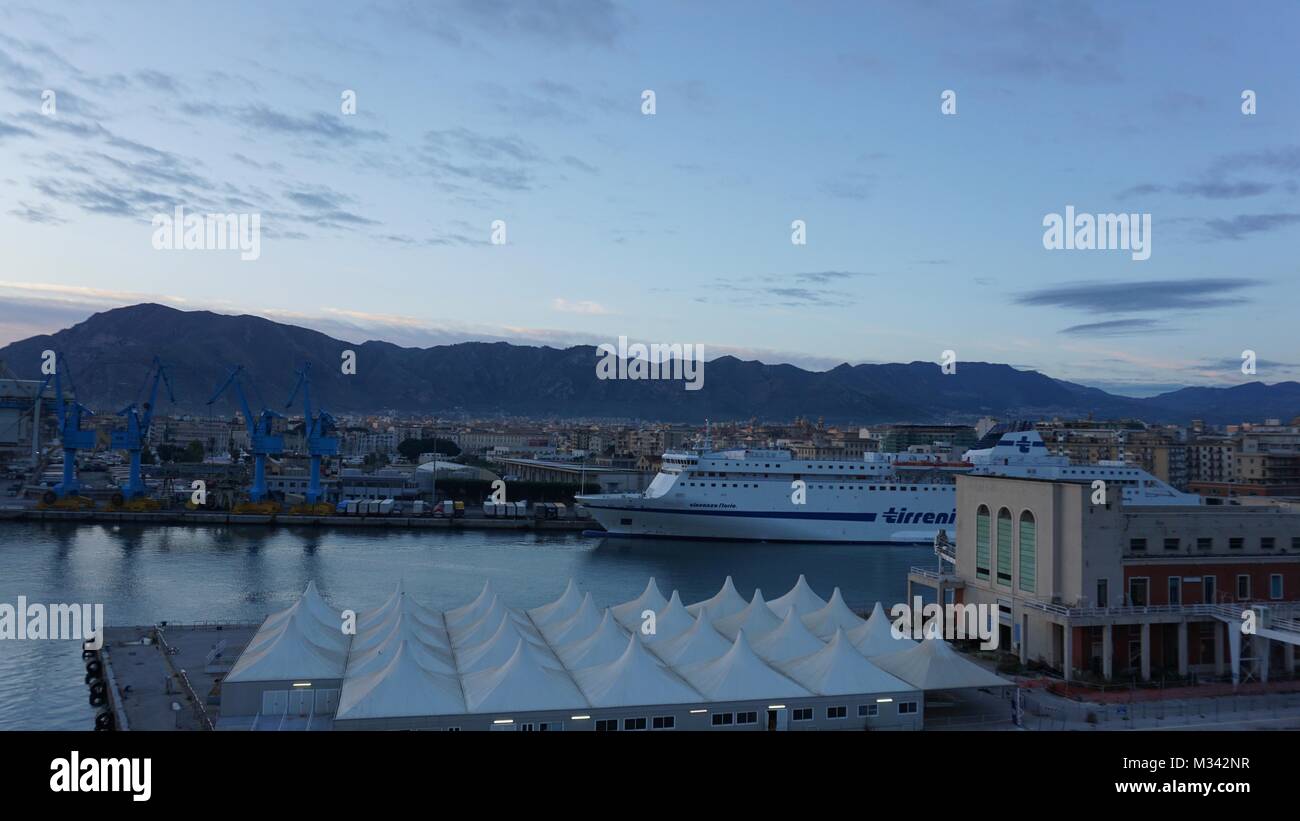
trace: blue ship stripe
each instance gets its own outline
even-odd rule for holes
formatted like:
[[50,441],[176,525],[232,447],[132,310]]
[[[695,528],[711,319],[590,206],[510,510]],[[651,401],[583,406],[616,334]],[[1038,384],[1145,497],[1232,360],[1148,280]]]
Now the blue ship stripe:
[[686,515],[704,515],[755,518],[772,518],[818,520],[875,522],[877,517],[877,513],[839,513],[752,511],[723,510],[671,509],[660,508],[592,506],[592,510],[608,510]]

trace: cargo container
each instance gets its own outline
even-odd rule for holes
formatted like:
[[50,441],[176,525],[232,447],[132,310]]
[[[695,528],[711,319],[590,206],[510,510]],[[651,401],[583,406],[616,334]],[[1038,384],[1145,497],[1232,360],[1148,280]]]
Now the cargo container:
[[392,515],[395,507],[395,501],[392,499],[384,499],[379,502],[379,509],[378,511],[380,515]]
[[411,503],[411,516],[422,516],[426,515],[426,510],[427,506],[425,502],[421,500],[417,500]]

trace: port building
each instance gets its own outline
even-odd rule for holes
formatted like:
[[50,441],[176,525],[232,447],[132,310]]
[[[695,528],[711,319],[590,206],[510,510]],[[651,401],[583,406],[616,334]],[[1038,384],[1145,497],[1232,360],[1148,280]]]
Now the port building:
[[425,606],[399,586],[382,604],[359,612],[349,627],[311,584],[293,606],[267,617],[220,685],[220,730],[541,730],[600,731],[655,730],[913,730],[923,728],[926,691],[1001,690],[1014,685],[955,653],[942,639],[896,638],[880,605],[866,620],[849,610],[837,589],[824,600],[801,577],[789,592],[768,602],[760,589],[744,599],[729,578],[714,597],[686,606],[675,591],[666,599],[652,578],[640,595],[602,609],[572,581],[556,600],[527,610],[508,607],[487,582],[476,600],[444,612]]
[[[1021,664],[1039,662],[1058,671],[1066,682],[1164,679],[1258,681],[1295,676],[1296,643],[1300,643],[1300,513],[1281,507],[1236,505],[1124,506],[1121,494],[1081,482],[1023,477],[957,476],[956,546],[936,545],[936,566],[911,568],[908,598],[918,586],[936,591],[940,601],[996,606],[1000,625],[1000,646],[1016,653]],[[1259,629],[1243,634],[1244,613]]]

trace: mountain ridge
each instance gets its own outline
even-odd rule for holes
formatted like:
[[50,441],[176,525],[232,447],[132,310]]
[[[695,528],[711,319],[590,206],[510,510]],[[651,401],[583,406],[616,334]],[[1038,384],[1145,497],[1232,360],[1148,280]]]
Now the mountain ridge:
[[[176,411],[228,413],[236,407],[228,396],[209,408],[205,402],[233,364],[243,364],[250,378],[250,403],[282,410],[303,361],[311,361],[315,403],[336,413],[398,412],[446,415],[617,418],[701,423],[705,418],[787,420],[797,416],[822,417],[831,422],[968,422],[985,415],[1007,418],[1061,416],[1134,417],[1153,422],[1186,422],[1195,417],[1217,423],[1300,416],[1300,382],[1248,383],[1227,388],[1188,387],[1143,399],[1127,397],[999,363],[958,361],[956,374],[944,374],[934,362],[840,365],[819,373],[783,363],[771,365],[728,355],[707,362],[702,390],[685,390],[681,380],[601,380],[596,377],[597,348],[587,345],[558,348],[497,342],[466,342],[412,349],[380,340],[355,342],[250,314],[230,315],[207,311],[184,311],[151,302],[103,311],[54,334],[37,335],[0,348],[0,357],[21,378],[38,377],[41,351],[52,348],[66,354],[80,401],[94,408],[116,410],[137,399],[148,365],[156,354],[168,365],[178,399]],[[357,352],[357,374],[343,376],[338,366],[345,348]]]

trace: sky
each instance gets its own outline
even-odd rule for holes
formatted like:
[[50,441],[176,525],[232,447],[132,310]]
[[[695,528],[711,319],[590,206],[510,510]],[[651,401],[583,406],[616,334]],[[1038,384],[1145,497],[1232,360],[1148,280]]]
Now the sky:
[[[0,344],[68,326],[104,309],[145,301],[290,321],[354,342],[377,338],[418,347],[477,338],[559,346],[629,341],[704,344],[706,352],[825,370],[842,362],[975,361],[999,362],[1134,396],[1182,387],[1300,379],[1296,321],[1300,300],[1300,59],[1293,43],[1300,5],[1207,3],[967,2],[614,2],[610,0],[447,0],[440,2],[111,4],[67,1],[0,5]],[[258,214],[261,255],[245,261],[236,250],[157,250],[152,219],[180,207],[188,213]],[[1119,249],[1045,249],[1044,219],[1071,206],[1079,213],[1150,215],[1150,258]],[[1245,350],[1255,351],[1257,374],[1242,375]],[[1254,91],[1255,114],[1242,113],[1244,91]],[[806,243],[792,243],[794,221],[802,220]],[[505,223],[505,243],[493,243],[494,222]]]

